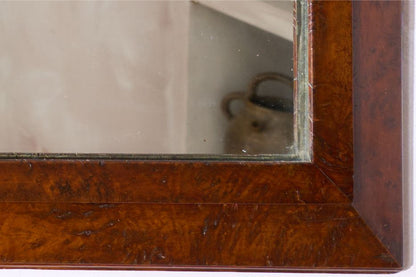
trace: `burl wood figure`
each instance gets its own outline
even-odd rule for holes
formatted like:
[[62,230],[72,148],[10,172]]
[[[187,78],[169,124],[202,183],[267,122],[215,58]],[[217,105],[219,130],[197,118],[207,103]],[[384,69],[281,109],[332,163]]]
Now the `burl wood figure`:
[[129,155],[113,157],[22,155],[3,154],[0,163],[0,262],[2,268],[66,268],[259,271],[378,272],[396,272],[403,268],[401,130],[401,2],[394,1],[310,1],[310,83],[312,131],[312,162],[159,160],[137,159]]

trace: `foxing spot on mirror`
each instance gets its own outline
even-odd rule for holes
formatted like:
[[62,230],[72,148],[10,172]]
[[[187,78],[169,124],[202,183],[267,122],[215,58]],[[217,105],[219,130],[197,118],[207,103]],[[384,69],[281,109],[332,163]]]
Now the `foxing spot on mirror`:
[[0,2],[0,110],[1,114],[0,153],[107,153],[154,154],[188,154],[221,155],[217,157],[268,155],[282,160],[289,157],[307,158],[309,152],[307,90],[306,17],[307,3],[303,1],[99,1],[88,2],[68,1],[59,2],[36,1],[32,2]]

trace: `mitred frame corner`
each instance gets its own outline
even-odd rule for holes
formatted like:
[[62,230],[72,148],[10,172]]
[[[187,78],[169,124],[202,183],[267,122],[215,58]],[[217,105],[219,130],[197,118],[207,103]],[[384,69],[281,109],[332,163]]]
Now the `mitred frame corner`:
[[403,237],[401,139],[401,3],[393,1],[312,1],[310,7],[310,75],[313,123],[313,162],[164,161],[127,159],[37,158],[2,159],[0,166],[0,268],[49,268],[198,270],[332,272],[396,272],[403,268]]

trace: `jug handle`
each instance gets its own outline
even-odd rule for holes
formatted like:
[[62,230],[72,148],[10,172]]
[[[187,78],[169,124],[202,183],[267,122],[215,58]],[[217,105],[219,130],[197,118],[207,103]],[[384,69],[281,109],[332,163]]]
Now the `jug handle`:
[[223,98],[221,104],[221,108],[226,117],[230,120],[235,116],[232,114],[230,105],[232,101],[237,100],[244,100],[245,98],[246,97],[244,92],[233,92],[231,93],[230,93]]
[[248,99],[252,99],[252,97],[256,94],[258,86],[263,82],[268,80],[272,80],[280,82],[288,86],[293,89],[293,78],[291,78],[285,75],[275,72],[265,72],[267,73],[262,73],[254,77],[248,87]]

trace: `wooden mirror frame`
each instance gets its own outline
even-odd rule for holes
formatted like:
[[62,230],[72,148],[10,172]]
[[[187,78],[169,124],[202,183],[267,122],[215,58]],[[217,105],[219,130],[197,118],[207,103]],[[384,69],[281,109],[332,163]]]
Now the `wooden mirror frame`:
[[310,7],[310,75],[313,123],[313,162],[293,162],[140,160],[124,158],[101,159],[86,157],[8,156],[0,160],[0,268],[124,269],[270,271],[369,272],[397,272],[403,265],[401,113],[401,3],[394,1],[312,1]]

